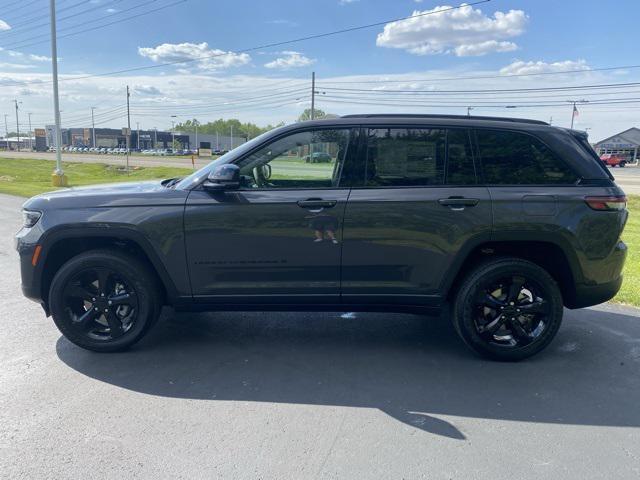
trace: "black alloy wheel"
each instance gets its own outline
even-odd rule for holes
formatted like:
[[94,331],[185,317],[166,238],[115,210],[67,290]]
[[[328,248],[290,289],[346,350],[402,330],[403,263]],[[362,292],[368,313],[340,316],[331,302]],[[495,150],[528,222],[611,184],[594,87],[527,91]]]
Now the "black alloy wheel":
[[52,280],[49,295],[49,305],[54,322],[62,334],[71,342],[85,349],[102,352],[122,351],[137,342],[155,323],[160,313],[161,305],[159,295],[160,289],[157,277],[146,264],[129,254],[114,250],[94,250],[77,255],[62,265]]
[[131,330],[135,323],[138,315],[138,300],[136,292],[132,285],[123,278],[119,273],[108,267],[95,267],[80,272],[71,279],[67,284],[63,294],[64,298],[65,309],[71,321],[69,325],[81,335],[85,335],[93,340],[102,341],[115,340]]
[[453,306],[452,321],[457,332],[467,345],[477,352],[492,359],[513,361],[529,357],[543,350],[554,338],[561,324],[563,311],[563,302],[559,286],[547,271],[532,262],[516,258],[504,257],[485,261],[469,272],[466,276],[457,292]]

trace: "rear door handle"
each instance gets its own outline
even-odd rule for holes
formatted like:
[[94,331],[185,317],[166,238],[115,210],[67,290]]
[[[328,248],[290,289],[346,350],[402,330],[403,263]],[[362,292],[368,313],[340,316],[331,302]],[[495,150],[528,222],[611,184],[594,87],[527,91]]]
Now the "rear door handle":
[[296,203],[302,208],[309,209],[315,209],[332,208],[337,204],[337,200],[310,199],[305,200],[301,200]]
[[475,206],[479,203],[478,199],[471,198],[453,197],[445,198],[437,200],[440,205],[449,207],[453,209],[463,209],[466,207],[471,207]]

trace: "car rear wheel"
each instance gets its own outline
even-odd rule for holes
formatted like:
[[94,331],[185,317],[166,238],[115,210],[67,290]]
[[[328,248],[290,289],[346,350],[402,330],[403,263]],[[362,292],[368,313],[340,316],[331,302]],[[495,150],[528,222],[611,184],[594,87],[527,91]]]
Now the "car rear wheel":
[[81,254],[73,258],[63,265],[56,274],[51,285],[49,298],[50,308],[54,322],[62,334],[71,342],[85,349],[101,352],[110,352],[124,350],[139,340],[157,320],[160,312],[160,305],[157,282],[154,276],[145,265],[132,256],[111,250],[97,250]]
[[626,162],[625,161],[621,161],[619,164],[620,169],[621,168],[624,168],[626,166]]
[[467,275],[457,293],[453,307],[452,321],[458,333],[467,345],[480,354],[489,358],[506,361],[516,361],[535,355],[545,348],[555,336],[561,324],[563,312],[563,303],[559,287],[553,278],[542,268],[531,262],[515,258],[500,258],[479,265]]

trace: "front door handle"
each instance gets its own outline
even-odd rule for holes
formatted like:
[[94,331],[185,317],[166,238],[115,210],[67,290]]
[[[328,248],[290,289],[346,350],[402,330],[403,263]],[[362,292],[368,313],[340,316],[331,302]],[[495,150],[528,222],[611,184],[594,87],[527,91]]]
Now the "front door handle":
[[334,207],[337,203],[337,200],[310,199],[305,200],[301,200],[297,202],[297,205],[301,207],[301,208],[317,210],[317,209],[330,208]]
[[451,197],[447,198],[439,199],[438,203],[443,206],[446,206],[454,210],[462,210],[466,207],[471,207],[475,206],[479,203],[478,199],[471,198],[457,197]]

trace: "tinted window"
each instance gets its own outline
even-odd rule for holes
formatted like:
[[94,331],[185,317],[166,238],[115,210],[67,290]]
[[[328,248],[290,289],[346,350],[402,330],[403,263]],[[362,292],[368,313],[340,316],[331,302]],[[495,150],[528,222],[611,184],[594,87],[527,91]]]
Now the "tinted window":
[[516,132],[484,130],[476,130],[480,160],[482,164],[482,171],[485,183],[490,184],[507,184],[512,185],[535,184],[571,184],[577,180],[577,176],[540,141],[529,135]]
[[456,129],[450,129],[447,135],[447,158],[445,183],[449,185],[471,185],[476,184],[476,176],[470,139],[468,130]]
[[444,178],[444,164],[446,131],[438,129],[419,129],[386,128],[382,129],[368,129],[368,136],[366,170],[366,186],[409,186],[442,185]]
[[326,188],[339,186],[342,169],[346,156],[350,133],[349,129],[325,129],[297,132],[274,141],[238,162],[244,188]]

